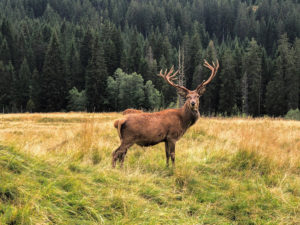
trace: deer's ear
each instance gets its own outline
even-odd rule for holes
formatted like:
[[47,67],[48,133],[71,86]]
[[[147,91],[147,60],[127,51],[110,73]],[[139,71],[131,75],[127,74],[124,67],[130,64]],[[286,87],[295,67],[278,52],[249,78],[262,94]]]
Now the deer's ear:
[[204,87],[200,87],[202,88],[197,88],[197,92],[199,95],[199,96],[203,95],[206,90],[206,88]]
[[177,93],[181,96],[185,98],[186,98],[187,94],[188,96],[188,91],[180,88],[177,88]]

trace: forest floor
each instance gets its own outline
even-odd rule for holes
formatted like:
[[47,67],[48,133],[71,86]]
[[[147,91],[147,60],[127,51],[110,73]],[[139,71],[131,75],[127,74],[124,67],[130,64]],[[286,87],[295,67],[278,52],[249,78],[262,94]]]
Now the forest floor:
[[118,134],[113,125],[114,120],[123,116],[118,113],[55,113],[51,114],[18,114],[0,115],[0,224],[300,224],[300,122],[279,119],[263,118],[256,119],[248,118],[201,118],[176,144],[176,168],[166,168],[164,147],[164,143],[146,148],[133,146],[128,152],[123,168],[111,169],[111,152],[119,146]]

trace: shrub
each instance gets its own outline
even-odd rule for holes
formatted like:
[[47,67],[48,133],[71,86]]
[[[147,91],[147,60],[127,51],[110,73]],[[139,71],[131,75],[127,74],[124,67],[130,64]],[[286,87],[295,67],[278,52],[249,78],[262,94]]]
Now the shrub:
[[85,91],[83,91],[79,92],[76,87],[73,87],[70,91],[69,89],[68,102],[68,107],[67,105],[68,110],[73,111],[85,111],[87,102],[86,94]]
[[300,120],[300,111],[297,107],[297,109],[290,109],[285,116],[286,119],[295,120]]

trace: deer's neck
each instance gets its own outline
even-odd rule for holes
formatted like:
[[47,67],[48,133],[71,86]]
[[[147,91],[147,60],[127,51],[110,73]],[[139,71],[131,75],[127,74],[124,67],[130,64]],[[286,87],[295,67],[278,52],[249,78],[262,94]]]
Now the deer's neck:
[[186,129],[187,129],[194,124],[195,124],[195,123],[198,119],[200,115],[198,110],[192,110],[191,107],[190,109],[186,103],[182,108],[182,112],[183,116],[182,115],[183,120],[183,124],[185,128]]

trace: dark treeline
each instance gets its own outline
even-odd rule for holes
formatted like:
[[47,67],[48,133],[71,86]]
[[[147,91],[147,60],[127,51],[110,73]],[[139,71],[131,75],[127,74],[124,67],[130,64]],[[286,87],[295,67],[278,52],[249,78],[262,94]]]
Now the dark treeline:
[[129,107],[142,108],[148,110],[176,105],[177,99],[176,91],[156,75],[160,69],[168,69],[173,65],[178,68],[179,48],[183,59],[185,87],[192,89],[209,76],[210,71],[203,67],[203,59],[210,61],[220,59],[220,68],[218,74],[208,87],[206,93],[201,99],[200,111],[205,114],[216,114],[233,115],[241,113],[257,116],[265,114],[279,116],[286,114],[290,110],[299,107],[300,67],[300,4],[295,0],[166,0],[162,1],[100,0],[0,0],[0,106],[2,112],[44,112],[74,110],[103,111],[118,111]]

